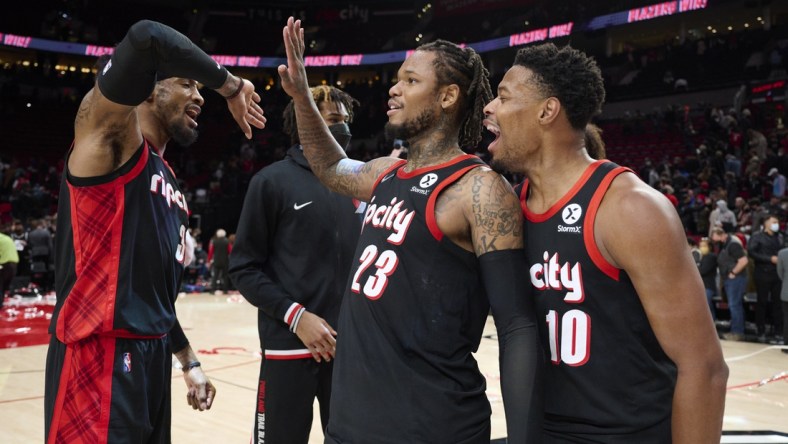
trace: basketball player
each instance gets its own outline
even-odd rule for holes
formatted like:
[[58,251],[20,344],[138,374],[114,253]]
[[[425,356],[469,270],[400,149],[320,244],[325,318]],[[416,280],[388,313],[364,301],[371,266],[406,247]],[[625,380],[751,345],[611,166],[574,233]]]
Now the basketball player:
[[196,140],[197,117],[204,101],[197,88],[197,81],[226,97],[229,110],[248,138],[252,136],[250,124],[262,129],[265,123],[253,85],[229,73],[177,31],[157,22],[141,21],[133,25],[97,77],[97,85],[84,96],[75,120],[75,138],[67,156],[58,209],[56,290],[57,302],[50,326],[52,336],[47,358],[45,404],[46,442],[170,442],[170,389],[172,352],[181,363],[188,390],[187,400],[194,409],[209,409],[216,391],[202,370],[176,318],[174,305],[184,267],[193,251],[192,241],[187,237],[188,207],[174,175],[162,156],[170,138],[185,146]]
[[[490,443],[490,406],[485,393],[485,381],[471,353],[477,350],[489,308],[495,319],[501,350],[501,380],[511,442],[539,442],[541,402],[535,394],[542,362],[527,284],[519,203],[506,179],[487,168],[477,157],[463,153],[460,146],[473,146],[480,140],[482,107],[492,97],[482,59],[471,49],[441,40],[419,47],[402,65],[390,94],[387,130],[392,139],[408,140],[408,161],[385,156],[366,163],[349,160],[331,135],[308,88],[303,62],[304,42],[300,22],[290,18],[283,31],[288,65],[278,67],[284,90],[293,98],[300,140],[313,171],[329,189],[369,203],[340,313],[329,423],[325,434],[327,443]],[[334,348],[334,337],[327,328],[312,348],[318,351]]]
[[[263,169],[253,177],[247,192],[238,227],[235,246],[230,257],[230,271],[233,282],[244,297],[258,308],[258,329],[263,352],[258,386],[253,443],[307,444],[312,422],[314,399],[318,398],[322,427],[328,424],[334,347],[318,351],[314,346],[327,329],[333,336],[361,225],[364,205],[343,196],[329,192],[312,173],[300,145],[292,100],[283,113],[284,129],[292,143],[286,158]],[[311,88],[311,94],[334,138],[345,150],[349,144],[351,135],[348,123],[352,121],[354,105],[359,103],[348,94],[334,87],[325,85]]]
[[498,87],[498,96],[485,107],[485,127],[496,136],[489,146],[493,167],[524,174],[528,179],[520,187],[530,279],[534,290],[543,348],[549,355],[545,391],[545,442],[666,443],[720,443],[727,370],[704,296],[704,287],[686,245],[686,237],[676,211],[664,196],[640,180],[634,173],[609,161],[592,159],[584,146],[584,130],[591,117],[600,111],[605,94],[601,75],[596,63],[578,50],[546,44],[522,48]]

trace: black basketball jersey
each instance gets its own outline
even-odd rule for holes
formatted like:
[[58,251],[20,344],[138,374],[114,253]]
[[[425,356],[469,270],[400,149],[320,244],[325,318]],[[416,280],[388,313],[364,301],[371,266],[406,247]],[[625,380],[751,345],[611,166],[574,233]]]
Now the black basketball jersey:
[[435,221],[435,203],[440,192],[483,161],[474,156],[464,155],[440,165],[404,172],[402,161],[379,176],[366,212],[347,291],[340,312],[331,404],[331,416],[327,431],[327,442],[368,443],[489,443],[490,406],[485,394],[486,384],[471,353],[478,349],[489,308],[475,254],[461,248],[443,236]]
[[605,260],[595,243],[593,226],[598,208],[613,179],[622,173],[632,171],[605,160],[592,163],[567,194],[543,214],[534,214],[527,208],[528,180],[518,189],[525,217],[526,252],[530,269],[530,279],[533,286],[543,348],[549,355],[545,383],[545,429],[547,433],[597,442],[670,442],[670,420],[676,376],[675,364],[664,353],[650,325],[637,293],[628,275]]
[[146,141],[130,160],[117,170],[105,176],[90,178],[78,178],[70,175],[66,167],[59,197],[56,244],[57,264],[55,286],[57,301],[50,329],[62,342],[71,343],[93,334],[137,335],[142,336],[166,334],[175,323],[174,305],[181,279],[185,254],[185,239],[188,223],[188,207],[174,174],[155,148]]

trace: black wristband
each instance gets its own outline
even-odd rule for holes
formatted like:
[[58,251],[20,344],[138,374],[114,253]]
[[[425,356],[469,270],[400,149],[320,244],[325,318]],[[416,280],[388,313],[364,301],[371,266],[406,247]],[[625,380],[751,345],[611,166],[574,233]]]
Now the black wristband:
[[187,372],[192,369],[196,367],[201,367],[201,363],[198,361],[191,361],[182,367],[183,372]]
[[224,98],[227,100],[230,100],[234,98],[239,95],[243,88],[244,84],[244,80],[241,76],[237,76],[239,80],[239,84],[235,91],[230,95]]

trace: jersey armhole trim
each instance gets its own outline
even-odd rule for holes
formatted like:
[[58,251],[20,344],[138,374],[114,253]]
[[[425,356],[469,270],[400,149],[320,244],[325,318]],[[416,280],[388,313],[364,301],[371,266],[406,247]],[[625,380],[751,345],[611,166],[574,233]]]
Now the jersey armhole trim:
[[482,166],[482,164],[473,164],[459,170],[452,174],[435,187],[428,200],[425,212],[426,223],[430,232],[435,239],[439,242],[443,239],[444,234],[438,226],[435,216],[435,207],[438,196],[444,189],[456,181],[472,169]]
[[66,158],[66,165],[65,170],[67,184],[76,188],[88,187],[93,186],[124,185],[129,182],[141,173],[148,161],[150,148],[147,140],[144,140],[137,152],[124,164],[117,169],[105,175],[92,177],[76,177],[71,175],[68,169],[68,158],[70,155]]
[[596,242],[594,226],[597,212],[602,201],[613,180],[620,174],[626,172],[632,172],[629,168],[623,167],[617,167],[609,172],[604,178],[597,189],[594,193],[588,207],[586,216],[584,222],[584,243],[589,256],[598,269],[615,281],[619,281],[621,270],[608,262],[601,253]]

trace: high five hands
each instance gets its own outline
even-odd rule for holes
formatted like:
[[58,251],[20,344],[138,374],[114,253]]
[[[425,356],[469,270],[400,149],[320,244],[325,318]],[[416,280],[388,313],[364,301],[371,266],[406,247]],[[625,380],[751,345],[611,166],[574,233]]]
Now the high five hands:
[[295,100],[310,99],[309,88],[304,63],[304,56],[305,48],[303,27],[301,29],[301,21],[290,17],[287,22],[287,24],[283,29],[283,36],[287,57],[287,65],[279,65],[278,70],[284,91]]
[[255,88],[253,83],[239,77],[240,81],[244,83],[239,94],[232,98],[227,100],[228,107],[234,119],[248,139],[252,139],[252,131],[251,126],[261,129],[265,128],[266,119],[263,114],[263,110],[259,105],[261,99]]

